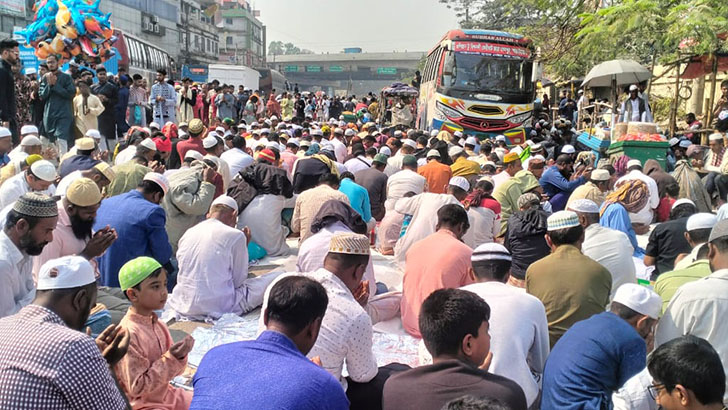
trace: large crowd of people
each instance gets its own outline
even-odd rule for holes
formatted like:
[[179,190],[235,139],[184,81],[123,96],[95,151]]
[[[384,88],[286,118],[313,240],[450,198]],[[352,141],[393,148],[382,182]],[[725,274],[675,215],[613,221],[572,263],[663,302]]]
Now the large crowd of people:
[[[260,92],[217,82],[169,81],[161,69],[150,87],[141,76],[74,65],[62,73],[55,55],[45,60],[39,73],[19,74],[18,43],[2,39],[0,49],[0,407],[4,409],[563,409],[723,409],[728,402],[725,371],[728,359],[728,231],[728,171],[724,127],[718,123],[707,148],[686,137],[672,138],[665,162],[622,157],[597,161],[592,151],[575,143],[568,95],[561,101],[564,116],[553,123],[543,119],[535,122],[524,145],[509,145],[506,136],[478,137],[458,131],[417,129],[405,121],[377,121],[389,105],[370,96],[329,97],[319,93]],[[175,340],[160,312],[176,321],[214,322],[227,314],[243,316],[261,307],[258,338],[215,346],[201,359],[188,390],[169,383],[185,370],[196,340],[190,335]],[[380,367],[373,346],[374,325],[394,322],[400,333],[421,341],[417,367],[392,362]],[[295,259],[296,271],[250,272],[251,261],[268,257]],[[649,105],[635,86],[620,115],[649,117]],[[375,256],[398,274],[399,281],[383,283]],[[728,119],[728,82],[724,82],[716,111]]]

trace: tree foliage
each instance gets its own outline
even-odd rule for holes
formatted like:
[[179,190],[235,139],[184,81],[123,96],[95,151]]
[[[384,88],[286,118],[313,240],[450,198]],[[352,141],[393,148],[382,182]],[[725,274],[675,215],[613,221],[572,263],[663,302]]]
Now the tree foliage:
[[463,28],[497,29],[520,33],[532,38],[541,51],[541,60],[545,63],[548,74],[562,78],[581,77],[594,65],[602,61],[618,58],[631,58],[643,63],[649,63],[654,54],[659,62],[674,61],[679,52],[706,53],[728,49],[728,1],[723,0],[502,0],[439,0],[455,11]]
[[292,43],[284,43],[281,41],[273,41],[269,44],[268,53],[271,55],[286,55],[309,54],[313,54],[313,52],[309,50],[300,48],[296,46]]

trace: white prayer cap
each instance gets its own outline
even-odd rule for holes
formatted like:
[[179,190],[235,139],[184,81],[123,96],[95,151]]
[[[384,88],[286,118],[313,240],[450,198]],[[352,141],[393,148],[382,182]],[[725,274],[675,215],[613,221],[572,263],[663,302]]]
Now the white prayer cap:
[[32,146],[40,146],[41,144],[41,140],[37,137],[33,135],[26,135],[21,141],[20,145],[23,146],[27,147]]
[[152,139],[148,137],[147,136],[140,144],[140,145],[150,150],[155,151],[157,150],[156,145]]
[[495,162],[488,160],[490,161],[485,161],[483,164],[483,166],[491,166],[495,168],[496,166]]
[[495,137],[495,141],[500,142],[500,141],[504,142],[506,141],[506,137],[503,135],[498,135]]
[[297,146],[295,147],[300,147],[300,144],[299,139],[295,138],[290,138],[287,142],[287,144],[291,144]]
[[502,245],[495,243],[486,243],[480,245],[474,249],[471,258],[471,262],[477,262],[493,260],[500,260],[511,261],[512,257],[506,248]]
[[169,187],[169,183],[166,177],[160,173],[152,172],[148,172],[143,178],[143,180],[151,181],[157,184],[163,191],[165,195],[168,191]]
[[265,128],[261,129],[261,134],[270,134],[270,129],[268,128]]
[[646,315],[654,319],[658,319],[662,308],[662,300],[659,295],[647,287],[631,283],[620,285],[616,292],[613,301],[623,305],[643,315]]
[[452,157],[456,156],[464,152],[463,148],[459,146],[454,146],[450,148],[449,147],[448,154],[451,158]]
[[352,137],[356,135],[356,133],[353,128],[348,128],[344,133],[344,135],[348,137]]
[[391,149],[387,146],[384,146],[380,148],[379,153],[381,153],[385,155],[390,156],[392,155]]
[[430,137],[435,137],[439,134],[439,130],[433,129],[430,133]]
[[403,132],[400,130],[396,130],[394,133],[394,137],[397,138],[402,138],[403,136]]
[[542,143],[536,143],[531,146],[531,151],[539,151],[543,148],[541,144]]
[[535,144],[536,143],[532,140],[526,140],[526,144],[529,146],[533,147]]
[[592,171],[591,176],[591,180],[598,181],[606,181],[610,179],[609,171],[608,171],[604,169],[597,169]]
[[21,128],[21,133],[20,131],[21,136],[29,134],[37,134],[39,133],[38,128],[34,125],[23,125]]
[[535,155],[534,155],[529,158],[531,162],[535,160],[537,161],[541,161],[545,162],[546,160],[544,156],[539,154]]
[[460,131],[456,131],[453,133],[453,137],[454,136],[458,138],[462,138],[463,137],[463,133]]
[[30,67],[24,70],[26,75],[36,74],[37,72],[38,71],[34,68]]
[[431,158],[435,157],[437,158],[441,158],[441,155],[438,150],[432,149],[427,152],[426,158]]
[[640,160],[636,159],[631,159],[633,160],[629,160],[627,164],[627,168],[630,168],[636,166],[642,167],[642,164]]
[[273,148],[279,150],[279,144],[275,141],[270,141],[266,144],[266,148]]
[[0,138],[13,136],[9,129],[4,127],[0,127]]
[[217,145],[218,141],[216,137],[211,135],[208,135],[207,137],[203,139],[203,146],[206,150],[212,148]]
[[88,137],[95,138],[93,139],[99,140],[101,139],[101,135],[99,131],[95,129],[90,129],[86,131],[85,136]]
[[156,122],[151,122],[149,125],[150,130],[152,128],[161,129],[160,125]]
[[211,208],[217,205],[223,205],[233,210],[238,210],[238,206],[236,201],[231,197],[226,195],[221,195],[212,202],[211,207]]
[[574,147],[572,145],[568,144],[567,144],[565,145],[564,145],[561,151],[562,154],[572,154],[576,152]]
[[201,160],[203,159],[203,155],[199,152],[195,150],[190,150],[188,151],[187,151],[184,157],[184,159],[192,158],[196,160]]
[[259,123],[255,121],[251,123],[251,127],[258,127],[259,125]]
[[674,146],[680,143],[680,139],[674,137],[669,140],[669,144],[670,146]]
[[521,153],[523,152],[523,148],[519,147],[521,146],[516,146],[510,151],[513,152],[520,156]]
[[40,160],[35,162],[31,165],[30,170],[34,176],[38,178],[47,182],[54,182],[57,176],[56,169],[54,165],[50,162],[46,160]]
[[711,229],[718,222],[717,216],[711,213],[696,213],[689,217],[686,224],[686,230],[688,232],[700,229]]
[[224,127],[220,126],[219,126],[215,128],[215,131],[222,134],[223,132],[224,134],[225,129]]
[[599,214],[599,207],[594,201],[587,199],[578,199],[574,200],[567,205],[567,209],[576,212],[594,214]]
[[190,126],[187,124],[189,123],[182,121],[184,122],[180,122],[178,125],[179,128],[186,127]]
[[415,141],[410,139],[406,139],[402,140],[403,145],[406,145],[410,147],[415,148],[417,147],[417,145]]
[[695,203],[691,200],[687,198],[682,198],[677,200],[672,204],[671,210],[676,208],[678,206],[686,204],[690,204],[694,206],[695,206]]
[[242,124],[237,125],[237,128],[240,129],[245,129],[247,128],[246,125],[241,123]]
[[456,177],[452,177],[449,181],[449,185],[456,186],[462,189],[467,192],[470,188],[470,185],[468,181],[464,177],[458,176],[454,176]]
[[639,90],[638,86],[634,84],[632,84],[631,86],[630,84],[629,91],[632,91]]
[[692,144],[693,143],[689,140],[684,139],[686,140],[681,140],[679,143],[679,147],[683,148],[687,148],[691,146]]
[[71,255],[49,260],[43,264],[39,270],[36,290],[43,290],[67,289],[85,286],[96,282],[94,269],[85,257]]
[[310,134],[313,136],[323,136],[323,131],[320,129],[315,129],[310,132]]
[[342,128],[336,127],[333,132],[335,134],[343,134],[344,132]]
[[466,138],[465,143],[466,145],[470,145],[474,146],[478,145],[478,140],[474,137],[471,136]]
[[709,137],[709,141],[722,141],[723,139],[723,135],[720,133],[716,133],[718,132],[711,134]]
[[274,115],[270,117],[271,122],[272,121],[276,121],[278,120],[277,116]]

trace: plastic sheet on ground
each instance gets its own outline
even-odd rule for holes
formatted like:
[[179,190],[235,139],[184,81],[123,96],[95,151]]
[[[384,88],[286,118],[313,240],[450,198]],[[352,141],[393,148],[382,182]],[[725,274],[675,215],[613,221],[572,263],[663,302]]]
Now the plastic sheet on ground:
[[[242,317],[232,314],[226,314],[216,321],[211,328],[199,327],[192,332],[192,336],[195,340],[195,345],[188,357],[188,365],[192,367],[198,367],[204,355],[214,347],[224,344],[247,340],[256,339],[260,314],[260,308],[256,310]],[[389,333],[375,332],[373,336],[373,350],[379,366],[395,362],[406,364],[412,367],[417,366],[418,350],[418,340],[408,335]]]

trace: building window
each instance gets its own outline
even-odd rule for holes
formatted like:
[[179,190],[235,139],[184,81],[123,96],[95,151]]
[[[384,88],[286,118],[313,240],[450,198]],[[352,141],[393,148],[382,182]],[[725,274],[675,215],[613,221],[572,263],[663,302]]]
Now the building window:
[[225,20],[225,24],[228,25],[232,25],[233,23],[233,19],[231,18],[226,18]]
[[233,37],[231,36],[227,36],[226,39],[226,45],[229,46],[233,45]]

